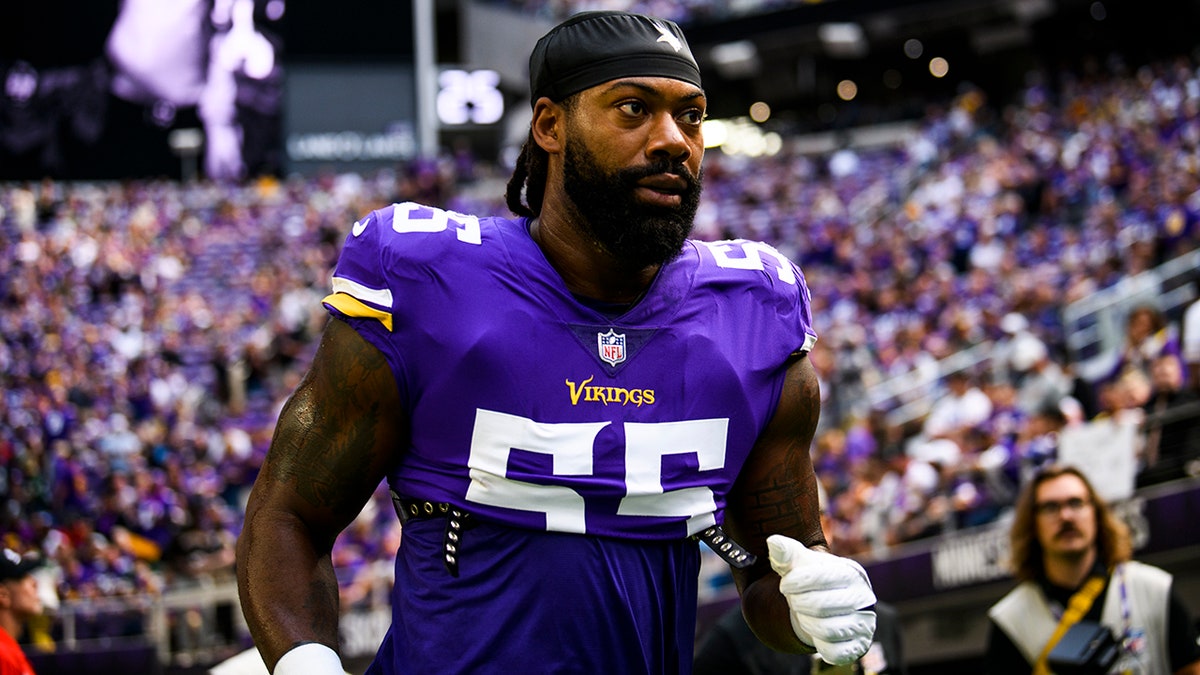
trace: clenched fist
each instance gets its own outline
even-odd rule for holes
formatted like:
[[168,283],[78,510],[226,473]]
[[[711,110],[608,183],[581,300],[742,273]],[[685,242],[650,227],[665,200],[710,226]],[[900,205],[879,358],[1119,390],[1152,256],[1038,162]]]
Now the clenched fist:
[[793,539],[780,535],[773,535],[767,538],[770,565],[781,577],[780,590],[787,600],[792,628],[801,641],[812,646],[826,662],[837,665],[851,663],[866,653],[872,643],[876,622],[875,612],[868,608],[874,605],[876,598],[864,569],[854,560],[810,549]]

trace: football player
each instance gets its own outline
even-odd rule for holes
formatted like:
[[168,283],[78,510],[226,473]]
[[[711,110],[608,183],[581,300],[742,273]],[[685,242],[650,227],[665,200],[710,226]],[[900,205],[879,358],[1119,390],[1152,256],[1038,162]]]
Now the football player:
[[701,539],[732,565],[748,622],[762,641],[780,650],[815,653],[833,664],[854,661],[872,644],[875,598],[861,565],[826,552],[809,449],[819,413],[818,384],[807,354],[816,339],[804,277],[796,266],[769,246],[748,240],[704,243],[688,239],[699,198],[706,98],[695,61],[680,29],[669,21],[620,12],[589,12],[569,18],[538,41],[530,58],[532,122],[507,198],[516,218],[479,217],[406,202],[364,216],[349,231],[324,304],[332,315],[311,369],[288,402],[249,502],[237,562],[242,604],[257,645],[274,673],[339,673],[337,591],[329,549],[384,478],[405,525],[395,568],[392,624],[368,673],[509,673],[516,667],[539,673],[689,673],[693,655]]

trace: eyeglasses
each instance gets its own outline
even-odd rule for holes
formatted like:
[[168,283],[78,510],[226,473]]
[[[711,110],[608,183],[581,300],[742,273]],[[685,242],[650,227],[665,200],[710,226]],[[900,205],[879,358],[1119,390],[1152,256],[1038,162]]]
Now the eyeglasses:
[[1091,506],[1091,502],[1082,498],[1077,497],[1059,501],[1047,501],[1037,503],[1035,508],[1038,515],[1046,517],[1056,517],[1060,515],[1062,511],[1069,509],[1073,512],[1079,512],[1086,508]]

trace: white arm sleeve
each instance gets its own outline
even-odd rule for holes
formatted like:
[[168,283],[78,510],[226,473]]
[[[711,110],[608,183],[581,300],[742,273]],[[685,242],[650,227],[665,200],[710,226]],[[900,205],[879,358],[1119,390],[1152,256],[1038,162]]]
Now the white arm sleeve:
[[327,646],[317,643],[307,643],[293,648],[284,654],[278,661],[272,675],[346,675],[337,653]]

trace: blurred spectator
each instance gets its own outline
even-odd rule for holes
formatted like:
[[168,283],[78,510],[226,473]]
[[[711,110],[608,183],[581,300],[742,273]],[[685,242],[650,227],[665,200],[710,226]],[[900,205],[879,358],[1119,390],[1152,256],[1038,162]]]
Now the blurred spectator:
[[1092,419],[1110,419],[1120,422],[1129,422],[1140,424],[1144,418],[1144,406],[1150,399],[1152,388],[1149,373],[1137,367],[1123,371],[1115,380],[1101,384],[1099,396],[1101,411]]
[[1013,338],[1009,360],[1015,379],[1018,383],[1017,404],[1020,409],[1028,414],[1049,405],[1057,405],[1061,399],[1071,393],[1073,386],[1072,379],[1051,357],[1049,351],[1044,342],[1030,332],[1020,332]]
[[1045,405],[1030,416],[1028,423],[1018,435],[1013,458],[1018,479],[1018,484],[1023,485],[1043,467],[1056,461],[1060,434],[1070,421],[1060,405]]
[[[897,453],[892,460],[891,469],[897,473],[898,479],[889,515],[887,542],[889,546],[946,532],[952,515],[950,501],[944,489],[943,467],[939,462],[911,457],[904,453]],[[951,441],[944,440],[926,445],[948,447],[954,445]]]
[[988,429],[982,426],[971,429],[965,436],[962,456],[952,469],[952,478],[948,490],[956,528],[965,528],[979,526],[996,520],[1015,497],[1017,485],[1013,477],[1005,471],[1012,455],[1011,449],[998,444]]
[[992,411],[987,420],[979,427],[990,435],[992,443],[1010,449],[1014,446],[1016,438],[1020,431],[1027,423],[1029,412],[1021,407],[1018,402],[1016,386],[1007,378],[993,376],[993,380],[984,386],[984,390],[992,404]]
[[1109,379],[1115,380],[1132,370],[1140,371],[1148,379],[1152,362],[1161,355],[1169,355],[1182,360],[1180,344],[1165,316],[1161,311],[1150,305],[1139,305],[1130,312],[1126,321],[1126,336],[1118,354],[1117,362]]
[[973,381],[971,374],[965,371],[956,371],[949,374],[946,379],[947,391],[945,395],[937,399],[924,423],[923,433],[929,440],[944,439],[952,440],[961,446],[961,440],[968,431],[976,426],[984,423],[992,414],[992,402],[988,397]]
[[42,613],[43,607],[38,591],[38,580],[32,573],[41,563],[35,558],[25,557],[10,548],[3,548],[0,552],[0,673],[16,675],[33,675],[33,670],[17,640],[21,638],[27,622]]
[[1144,425],[1146,437],[1142,458],[1142,467],[1136,481],[1140,486],[1183,477],[1200,475],[1200,443],[1200,394],[1183,386],[1183,375],[1179,359],[1170,354],[1163,354],[1154,360],[1151,367],[1151,383],[1153,390],[1148,401],[1143,405],[1146,415]]
[[[1193,390],[1200,392],[1200,300],[1195,300],[1186,308],[1181,321],[1182,339],[1181,355],[1186,365],[1185,373],[1187,382]],[[1195,282],[1200,287],[1200,278]]]

